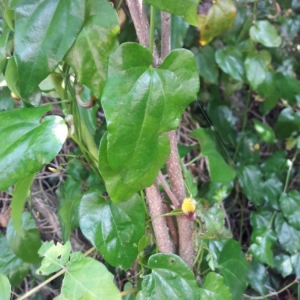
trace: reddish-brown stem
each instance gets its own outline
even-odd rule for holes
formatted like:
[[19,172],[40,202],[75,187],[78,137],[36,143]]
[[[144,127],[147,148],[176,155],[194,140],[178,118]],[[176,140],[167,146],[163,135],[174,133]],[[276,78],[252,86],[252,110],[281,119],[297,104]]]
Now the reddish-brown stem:
[[[152,222],[154,232],[159,251],[166,253],[170,253],[174,252],[172,243],[169,235],[169,231],[164,217],[154,218],[160,215],[164,214],[163,203],[156,182],[150,187],[146,189],[146,194],[148,202],[149,212],[152,219],[155,218]],[[149,43],[149,23],[145,12],[143,8],[141,0],[126,0],[127,4],[134,24],[139,41],[144,46],[148,47]],[[154,48],[154,65],[158,60],[158,56],[155,45]]]
[[[181,168],[177,145],[176,131],[172,131],[168,133],[169,136],[171,152],[167,162],[167,168],[172,190],[175,196],[181,205],[186,195],[184,181]],[[194,257],[193,240],[193,231],[192,222],[188,220],[185,216],[178,216],[177,218],[179,238],[179,253],[183,260],[191,267],[192,267]],[[168,55],[171,50],[171,18],[169,13],[163,12],[161,14],[162,26],[161,37],[161,61]]]
[[[175,220],[173,216],[168,216],[167,218],[166,216],[167,225],[170,231],[170,235],[171,235],[175,250],[177,252],[179,246],[179,242],[177,228],[175,222]],[[164,204],[164,212],[165,214],[170,212],[171,211],[169,205],[168,206],[165,202]]]
[[166,221],[166,218],[162,217],[157,218],[155,217],[165,214],[164,209],[161,197],[156,182],[150,187],[146,189],[146,193],[148,201],[149,211],[150,216],[152,220],[152,224],[158,248],[160,252],[167,253],[172,253],[174,252],[172,243],[169,234],[169,232]]
[[[167,168],[172,190],[176,198],[177,198],[181,204],[186,196],[184,182],[177,148],[177,144],[176,131],[172,131],[168,133],[170,141],[171,153],[168,159],[167,164]],[[178,216],[177,218],[179,238],[179,253],[183,260],[191,267],[192,267],[194,255],[193,242],[193,229],[192,225],[193,223],[184,216]]]
[[169,187],[169,186],[166,181],[163,175],[160,171],[158,175],[158,178],[163,188],[170,199],[172,203],[177,210],[181,206],[178,200],[173,193]]

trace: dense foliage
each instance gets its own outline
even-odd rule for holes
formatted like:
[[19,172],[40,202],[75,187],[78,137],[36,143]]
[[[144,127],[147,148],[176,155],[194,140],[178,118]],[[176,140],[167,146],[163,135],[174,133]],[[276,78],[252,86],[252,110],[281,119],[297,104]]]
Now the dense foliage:
[[0,60],[1,81],[0,98],[0,299],[109,299],[113,300],[174,299],[228,300],[277,298],[296,299],[300,275],[300,195],[299,191],[300,107],[299,61],[300,53],[300,5],[298,0],[259,1],[255,0],[163,0],[146,0],[142,11],[139,1],[73,0],[0,0],[1,13]]

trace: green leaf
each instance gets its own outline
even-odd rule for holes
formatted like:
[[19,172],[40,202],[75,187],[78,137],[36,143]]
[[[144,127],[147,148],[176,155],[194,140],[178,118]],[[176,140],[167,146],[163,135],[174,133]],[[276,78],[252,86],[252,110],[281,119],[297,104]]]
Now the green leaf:
[[70,255],[71,249],[71,245],[69,241],[64,245],[60,244],[59,242],[55,245],[53,241],[49,241],[51,242],[44,242],[42,246],[40,248],[38,252],[38,254],[42,257],[44,257],[41,264],[40,268],[36,271],[36,274],[40,274],[47,275],[58,271],[64,267],[68,261]]
[[7,237],[8,243],[11,248],[16,255],[24,261],[30,263],[36,263],[40,261],[40,260],[37,254],[39,249],[41,245],[41,241],[39,233],[37,229],[36,230],[36,225],[34,220],[28,212],[24,212],[22,215],[22,224],[23,234],[21,235],[18,234],[13,227],[12,220],[11,218],[9,222],[7,228]]
[[[285,75],[277,71],[274,75],[274,80],[276,85],[276,89],[279,93],[280,97],[283,98],[288,101],[292,104],[296,104],[298,102],[297,99],[297,95],[299,98],[300,92],[300,87],[299,82],[297,78]],[[273,84],[274,86],[274,81]]]
[[11,92],[8,87],[0,87],[0,111],[4,111],[13,109],[15,105],[15,100],[12,98],[11,93]]
[[224,282],[224,280],[222,276],[216,273],[212,272],[211,272],[205,277],[205,282],[202,289],[200,289],[200,299],[203,300],[231,300],[232,298],[228,287]]
[[233,180],[236,175],[234,170],[227,164],[217,150],[215,143],[211,135],[211,131],[203,128],[199,128],[201,129],[194,130],[190,135],[197,138],[200,144],[201,150],[202,155],[206,156],[208,161],[208,167],[210,175],[212,181],[219,182],[223,182],[225,183]]
[[231,239],[226,242],[220,254],[219,258],[220,272],[224,279],[226,283],[229,287],[233,300],[240,300],[247,285],[247,276],[249,265],[245,259],[242,253],[240,244],[236,241]]
[[14,229],[21,235],[22,234],[22,230],[21,223],[22,214],[31,185],[34,178],[34,174],[33,174],[17,182],[17,184],[16,184],[13,192],[13,196],[11,206],[11,215]]
[[182,16],[185,21],[194,26],[197,26],[197,12],[199,1],[197,0],[180,0],[176,1],[168,0],[164,1],[156,0],[146,0],[145,2],[163,11],[169,12],[170,13],[176,15]]
[[254,25],[251,27],[249,32],[250,34],[251,39],[255,42],[261,43],[263,45],[267,47],[278,47],[281,45],[282,41],[280,37],[277,33],[275,28],[270,22],[266,20],[261,20],[263,21],[256,21]]
[[181,116],[186,106],[195,99],[199,88],[199,80],[193,55],[189,51],[181,49],[172,51],[165,59],[161,66],[156,69],[151,68],[152,56],[148,49],[136,43],[124,43],[110,57],[108,76],[102,99],[102,103],[108,126],[108,134],[103,137],[100,145],[99,168],[104,180],[111,199],[116,202],[127,200],[136,192],[152,184],[159,170],[169,155],[169,141],[165,132],[175,129],[179,124]]
[[258,205],[262,205],[264,202],[264,195],[263,193],[264,185],[261,171],[256,167],[253,165],[249,165],[251,166],[244,166],[240,168],[239,167],[239,172],[240,176],[238,178],[240,184],[243,191],[246,196],[253,204]]
[[282,175],[288,169],[287,158],[287,153],[283,150],[279,151],[277,151],[273,152],[271,156],[266,159],[261,165],[261,170],[264,174],[264,175],[268,177],[272,174],[276,174],[278,176]]
[[0,169],[3,170],[0,175],[0,190],[4,190],[13,184],[40,170],[43,166],[51,161],[59,152],[67,136],[68,132],[67,126],[62,118],[58,116],[46,116],[40,124],[39,120],[44,113],[49,110],[49,106],[40,108],[26,108],[2,112],[0,112],[0,139],[3,145],[0,150]]
[[54,70],[74,42],[84,22],[84,1],[78,0],[38,0],[20,0],[17,5],[15,12],[15,49],[14,53],[18,67],[18,73],[20,81],[20,89],[22,96],[26,96],[30,94],[47,75]]
[[117,48],[118,44],[117,35],[119,31],[119,24],[117,15],[111,4],[105,0],[92,0],[86,1],[85,16],[85,21],[84,25],[70,50],[67,54],[64,59],[72,68],[77,76],[77,80],[91,89],[93,93],[97,98],[101,97],[105,83],[108,65],[108,60],[111,53]]
[[182,17],[174,15],[171,15],[171,50],[173,50],[177,48],[181,48],[183,46],[187,31],[189,27],[189,24],[182,19]]
[[0,275],[0,298],[4,300],[10,300],[11,286],[11,285],[8,279],[5,275],[1,274]]
[[19,258],[14,254],[12,250],[9,246],[7,242],[7,239],[0,233],[0,273],[4,274],[8,277],[10,282],[12,286],[18,286],[23,280],[26,276],[28,274],[30,265]]
[[5,72],[5,79],[9,88],[16,96],[21,97],[20,92],[19,79],[17,66],[15,61],[15,57],[14,56],[9,59],[8,58],[7,66]]
[[277,213],[274,223],[275,232],[276,232],[279,242],[283,248],[291,254],[300,251],[300,231],[296,230],[294,227],[290,226],[284,218],[282,213]]
[[255,119],[253,121],[254,123],[254,127],[256,131],[261,139],[262,140],[267,143],[276,143],[275,134],[273,130],[270,126],[266,125],[263,123]]
[[209,83],[217,84],[218,82],[218,77],[219,73],[218,71],[218,67],[215,60],[215,53],[213,48],[209,45],[206,45],[208,46],[197,48],[193,48],[192,51],[194,52],[197,66],[199,74],[203,77],[206,82]]
[[269,179],[264,182],[263,185],[263,191],[262,191],[264,199],[265,200],[267,205],[268,205],[274,209],[279,210],[279,199],[282,192],[283,186],[282,182],[281,182],[275,174],[271,174]]
[[297,253],[291,256],[291,261],[294,269],[295,275],[296,273],[296,278],[299,279],[300,277],[300,252]]
[[268,68],[271,62],[271,56],[269,52],[265,50],[256,53],[252,53],[248,55],[245,61],[245,63],[246,75],[249,82],[253,89],[255,89],[262,83],[263,83],[267,76],[268,72]]
[[181,299],[187,299],[194,300],[199,299],[199,289],[197,283],[194,278],[194,276],[190,269],[181,258],[173,254],[160,254],[155,254],[150,257],[148,263],[148,267],[152,270],[151,274],[144,276],[142,283],[142,291],[144,295],[144,299],[158,300]]
[[258,262],[254,259],[252,259],[249,269],[248,276],[249,283],[252,288],[259,293],[259,294],[264,295],[268,293],[268,291],[265,285],[266,283],[267,276],[267,272],[266,268],[263,264]]
[[234,79],[238,81],[244,81],[245,73],[244,62],[242,53],[236,47],[232,46],[226,46],[225,48],[221,49],[218,50],[215,55],[216,61],[219,66],[223,71],[224,72],[228,74]]
[[277,271],[284,277],[288,276],[289,275],[293,272],[293,268],[290,256],[289,256],[285,254],[280,254],[276,256],[274,256],[274,264]]
[[250,250],[253,254],[257,261],[264,263],[272,267],[274,267],[273,253],[272,248],[276,240],[276,236],[273,230],[265,227],[257,227],[259,228],[254,228],[254,229],[251,236],[252,243],[250,247]]
[[9,28],[5,22],[2,22],[2,33],[0,37],[0,72],[2,72],[6,64],[9,51],[8,42],[10,33],[10,29]]
[[236,8],[232,0],[217,0],[213,1],[211,7],[207,10],[207,3],[200,3],[200,13],[198,16],[198,25],[200,32],[200,44],[203,46],[209,43],[214,38],[222,33],[231,27],[235,18],[236,14]]
[[270,226],[273,215],[273,212],[268,209],[264,208],[260,208],[255,211],[253,211],[251,212],[250,221],[252,228],[261,227],[266,227],[266,228]]
[[282,194],[279,200],[280,209],[288,223],[295,228],[295,229],[300,231],[300,193],[296,190],[292,190],[288,193],[290,194],[282,193]]
[[228,232],[227,228],[224,227],[224,222],[225,216],[223,211],[218,205],[214,204],[214,205],[203,212],[203,215],[201,212],[200,216],[204,224],[204,228],[203,229],[201,234],[200,232],[200,238],[205,240],[210,239],[214,239],[214,240],[227,238],[231,238],[231,233]]
[[127,269],[131,267],[137,257],[138,251],[138,243],[140,239],[145,233],[145,218],[144,205],[142,199],[137,195],[133,196],[130,200],[117,204],[111,201],[107,201],[97,192],[84,195],[81,201],[79,210],[80,228],[85,236],[97,249],[106,261],[112,265]]
[[122,298],[120,293],[114,283],[113,276],[106,268],[103,264],[89,257],[85,257],[81,252],[76,252],[71,254],[69,263],[67,265],[66,273],[64,277],[60,295],[53,299],[58,300],[78,300],[82,299],[97,300],[101,299],[110,300],[121,300]]
[[279,117],[278,117],[275,130],[278,138],[282,140],[291,136],[293,132],[299,132],[300,126],[300,113],[298,112],[294,112],[292,108],[291,107],[287,107],[281,111]]
[[82,197],[82,191],[81,193],[82,188],[81,184],[77,184],[80,179],[74,180],[70,175],[63,184],[62,183],[56,193],[57,197],[59,201],[58,210],[58,215],[62,231],[62,239],[64,243],[69,240],[72,229],[73,230],[79,226],[78,216],[79,204]]

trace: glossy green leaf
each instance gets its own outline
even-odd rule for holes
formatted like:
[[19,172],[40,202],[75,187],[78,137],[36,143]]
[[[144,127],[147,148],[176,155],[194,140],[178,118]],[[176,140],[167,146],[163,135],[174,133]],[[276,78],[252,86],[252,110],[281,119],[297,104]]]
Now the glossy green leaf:
[[63,268],[66,264],[68,262],[71,250],[71,245],[69,241],[64,245],[60,244],[59,242],[55,245],[53,241],[49,242],[44,242],[42,246],[40,248],[38,252],[38,253],[43,259],[40,268],[35,272],[38,274],[48,275],[52,273],[56,272]]
[[15,49],[14,53],[18,67],[18,73],[20,80],[20,89],[22,96],[26,96],[30,94],[47,75],[54,70],[74,42],[84,22],[84,1],[78,0],[20,0],[17,5],[15,12]]
[[0,111],[4,111],[13,109],[15,105],[15,101],[11,96],[11,92],[8,87],[0,87]]
[[253,230],[251,237],[252,243],[250,247],[250,250],[253,254],[257,261],[264,263],[272,267],[274,267],[273,253],[272,248],[276,240],[276,236],[273,230],[269,228],[262,227],[258,227]]
[[243,56],[239,49],[233,46],[226,46],[225,48],[217,50],[215,55],[216,61],[219,66],[222,70],[224,72],[228,74],[234,79],[238,81],[244,81],[245,73],[244,63]]
[[262,50],[262,51],[254,53],[249,54],[246,59],[245,61],[245,65],[246,75],[249,82],[251,86],[255,89],[262,83],[263,83],[267,76],[268,72],[268,68],[271,62],[271,56],[269,52],[265,50]]
[[291,226],[293,226],[295,229],[300,231],[300,193],[296,190],[291,190],[288,194],[284,193],[283,192],[279,200],[280,208],[285,218]]
[[288,101],[292,104],[296,104],[297,100],[297,95],[299,98],[300,92],[300,88],[299,81],[294,77],[285,75],[280,72],[276,72],[274,75],[274,80],[276,85],[276,89],[279,93],[280,97],[281,97]]
[[265,266],[254,259],[252,259],[249,269],[248,276],[249,283],[252,288],[259,293],[259,294],[264,295],[268,293],[268,291],[265,285],[266,283],[267,275],[267,271]]
[[217,204],[214,205],[203,212],[203,208],[202,211],[203,213],[200,214],[200,217],[204,224],[203,225],[203,229],[201,233],[200,234],[200,238],[205,240],[212,239],[219,240],[217,239],[232,238],[231,234],[224,225],[225,216],[223,211]]
[[232,0],[215,0],[211,5],[207,11],[207,3],[200,3],[200,13],[198,16],[198,27],[200,30],[200,44],[203,46],[209,43],[214,38],[222,33],[231,27],[235,18],[236,14],[236,8]]
[[183,18],[179,16],[175,15],[171,15],[171,50],[173,50],[177,48],[181,48],[183,46],[187,31],[189,27],[189,24],[183,20]]
[[263,192],[262,190],[264,201],[265,199],[266,204],[274,209],[279,210],[279,199],[282,192],[283,186],[283,184],[278,178],[275,174],[271,174],[269,179],[266,180],[263,184]]
[[8,45],[7,47],[10,31],[10,30],[6,23],[4,21],[2,24],[2,33],[0,37],[0,72],[2,72],[4,68],[7,61],[8,53],[9,52]]
[[175,15],[182,16],[185,21],[194,26],[197,26],[197,12],[199,1],[195,0],[180,0],[176,1],[168,0],[164,1],[156,0],[148,0],[144,1],[155,7],[163,11],[165,11]]
[[254,127],[259,136],[264,142],[269,143],[276,143],[275,134],[272,128],[269,126],[259,121],[254,119],[253,121],[254,123]]
[[230,300],[232,299],[228,286],[226,285],[222,276],[216,273],[212,272],[211,272],[205,277],[205,282],[203,286],[204,287],[200,289],[200,299],[203,300]]
[[277,103],[280,98],[280,91],[279,87],[276,86],[276,84],[274,86],[274,82],[276,83],[274,73],[269,71],[266,75],[265,80],[257,87],[256,91],[263,97],[264,97],[264,101],[260,104],[260,110],[263,114],[267,114],[269,111],[275,107]]
[[251,212],[250,219],[250,221],[252,228],[261,227],[266,227],[266,228],[270,226],[273,215],[273,212],[265,208],[260,208],[256,210]]
[[287,171],[288,167],[287,160],[287,155],[286,151],[282,150],[278,151],[276,151],[272,153],[272,155],[265,160],[264,161],[261,165],[261,170],[267,178],[271,175],[269,174],[275,174],[278,176],[282,175],[283,173]]
[[300,251],[300,232],[290,225],[288,223],[284,218],[283,214],[281,213],[277,213],[274,223],[275,232],[276,232],[279,242],[283,248],[291,254]]
[[284,277],[288,276],[289,275],[293,272],[293,268],[290,256],[289,256],[285,254],[281,254],[274,256],[274,264],[277,271]]
[[159,254],[155,254],[150,257],[148,263],[148,267],[152,270],[151,274],[144,276],[142,283],[142,291],[144,295],[144,299],[158,300],[181,299],[199,300],[199,289],[197,283],[194,278],[194,276],[190,269],[181,258],[173,254]]
[[217,84],[219,74],[218,67],[215,60],[215,52],[213,48],[209,45],[206,45],[208,46],[192,49],[193,53],[194,51],[197,66],[199,74],[203,77],[206,82],[209,83]]
[[56,193],[59,202],[58,207],[58,215],[62,231],[62,239],[65,243],[70,237],[71,231],[79,226],[78,216],[79,204],[82,197],[82,188],[81,184],[77,184],[80,179],[74,180],[73,177],[69,176],[66,181],[62,184],[60,186]]
[[40,108],[26,108],[4,112],[0,112],[0,140],[4,143],[0,150],[0,169],[3,170],[0,175],[0,190],[5,189],[15,183],[40,170],[43,166],[51,161],[59,152],[68,134],[68,129],[63,119],[57,116],[46,116],[40,124],[39,120],[44,113],[49,110],[49,107],[44,107]]
[[251,27],[249,32],[250,34],[251,39],[255,42],[261,43],[263,45],[267,47],[279,47],[282,42],[282,41],[275,28],[269,21],[265,20],[260,20],[262,21],[256,21],[254,25]]
[[11,216],[13,224],[14,229],[21,235],[22,234],[22,230],[21,223],[22,214],[31,185],[34,178],[34,174],[33,174],[17,182],[17,184],[16,184],[13,192],[13,196],[11,206]]
[[300,279],[300,252],[297,252],[297,253],[291,256],[291,259],[292,265],[294,269],[295,275],[296,273],[296,278],[299,279]]
[[219,182],[228,182],[234,179],[235,175],[235,171],[225,162],[223,158],[219,153],[216,148],[216,146],[211,134],[211,131],[203,128],[201,128],[192,132],[190,135],[198,139],[200,144],[201,150],[202,155],[206,156],[208,161],[208,167],[210,175],[212,181]]
[[40,261],[40,260],[37,254],[39,249],[41,245],[41,239],[34,220],[31,216],[29,212],[24,212],[22,215],[22,228],[23,230],[22,235],[18,234],[13,227],[12,220],[11,218],[9,222],[7,228],[7,237],[8,243],[11,248],[16,255],[24,261],[30,263],[36,263]]
[[85,236],[97,249],[106,261],[112,265],[127,269],[131,267],[137,257],[138,251],[138,243],[140,239],[145,233],[145,218],[144,205],[142,199],[137,195],[133,196],[130,200],[117,204],[111,201],[106,201],[101,194],[95,193],[86,194],[81,201],[79,210],[80,228]]
[[111,4],[104,0],[92,0],[86,1],[85,16],[85,20],[84,25],[70,50],[65,57],[64,60],[71,66],[75,73],[79,82],[89,87],[97,98],[101,97],[105,83],[108,65],[108,60],[111,53],[117,48],[118,44],[117,35],[119,31],[119,25],[117,15]]
[[149,50],[136,43],[124,43],[110,57],[108,76],[102,99],[102,103],[108,126],[108,134],[103,137],[100,145],[99,168],[105,182],[109,194],[112,200],[117,202],[127,200],[136,192],[152,184],[159,170],[169,155],[169,142],[166,132],[176,128],[179,124],[181,116],[187,105],[195,99],[199,86],[199,80],[194,58],[191,52],[181,49],[172,51],[165,59],[161,66],[157,69],[151,68],[152,56]]
[[16,96],[21,97],[20,94],[20,92],[19,79],[17,66],[14,57],[10,57],[12,58],[8,59],[7,66],[5,72],[5,78],[7,85],[9,88]]
[[247,276],[249,265],[245,259],[242,253],[240,244],[236,241],[231,239],[226,242],[220,254],[219,258],[220,272],[224,279],[226,283],[229,287],[233,300],[240,300],[245,289],[247,285]]
[[5,275],[1,274],[0,275],[0,299],[6,300],[10,300],[11,286],[11,285],[8,279]]
[[12,286],[17,286],[21,283],[28,273],[29,271],[30,264],[26,263],[15,255],[11,248],[8,245],[6,237],[4,237],[1,232],[0,235],[0,274],[4,274],[8,277],[10,282]]
[[122,298],[120,293],[113,281],[113,276],[106,268],[103,264],[89,257],[86,257],[80,252],[71,253],[70,260],[67,265],[66,272],[63,281],[60,295],[53,299],[58,300],[78,300],[82,299],[97,300],[101,299],[110,300],[121,300]]
[[279,139],[283,139],[287,138],[291,136],[293,132],[299,132],[300,124],[300,113],[298,112],[294,112],[292,108],[291,107],[287,107],[281,111],[279,116],[277,120],[275,131],[276,131],[276,134]]
[[239,169],[240,176],[239,177],[239,182],[243,191],[246,196],[253,204],[258,205],[262,205],[264,202],[264,192],[263,194],[264,185],[261,171],[256,167],[253,165],[249,166],[244,166]]

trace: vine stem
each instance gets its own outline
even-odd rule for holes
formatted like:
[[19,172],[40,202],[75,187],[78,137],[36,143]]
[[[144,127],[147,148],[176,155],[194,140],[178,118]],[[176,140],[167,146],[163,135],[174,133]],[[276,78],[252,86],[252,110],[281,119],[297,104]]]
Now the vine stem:
[[[148,204],[149,208],[149,213],[152,220],[153,218],[152,224],[158,248],[160,252],[167,253],[173,253],[174,251],[173,245],[170,237],[169,232],[166,221],[166,218],[154,218],[160,215],[164,214],[164,209],[162,200],[156,182],[150,187],[145,189]],[[156,66],[158,62],[158,56],[155,45],[154,40],[154,11],[152,11],[152,27],[151,31],[149,30],[150,26],[145,12],[141,0],[126,0],[127,4],[135,27],[139,42],[144,46],[148,48],[149,43],[153,43],[153,65]],[[152,38],[150,38],[151,32],[153,32]]]
[[246,294],[242,295],[246,298],[252,299],[255,300],[265,299],[266,297],[277,296],[279,296],[277,295],[283,292],[289,288],[293,285],[297,283],[299,283],[299,282],[296,278],[295,280],[280,290],[278,291],[272,292],[269,294],[261,296],[251,296]]
[[286,179],[284,189],[284,193],[286,193],[288,186],[289,181],[291,174],[293,166],[297,156],[299,153],[297,150],[296,152],[292,160],[293,161],[289,161],[289,166]]

